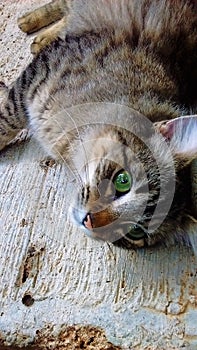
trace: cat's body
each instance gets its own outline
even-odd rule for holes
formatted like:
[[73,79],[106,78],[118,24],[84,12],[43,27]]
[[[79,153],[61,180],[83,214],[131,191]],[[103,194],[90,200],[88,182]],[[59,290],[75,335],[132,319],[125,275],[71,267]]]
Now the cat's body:
[[[94,236],[108,240],[115,241],[127,233],[122,227],[136,224],[146,235],[137,235],[139,245],[146,243],[151,244],[161,240],[172,240],[178,234],[182,234],[185,221],[182,216],[190,206],[189,181],[179,182],[184,174],[189,174],[189,167],[185,165],[196,156],[197,147],[182,147],[182,130],[178,128],[181,135],[175,147],[175,136],[169,150],[162,151],[163,141],[150,131],[141,142],[139,135],[144,133],[142,124],[137,126],[138,113],[132,110],[134,118],[123,120],[126,113],[120,105],[131,107],[153,122],[173,119],[181,115],[188,114],[196,101],[195,83],[197,76],[196,64],[197,52],[197,9],[194,1],[146,0],[73,0],[69,6],[67,1],[54,1],[62,9],[56,19],[62,18],[55,36],[62,36],[40,52],[5,95],[1,108],[0,123],[0,149],[4,148],[20,130],[30,124],[36,137],[50,154],[68,163],[70,167],[79,173],[80,189],[73,215],[80,225],[85,226],[93,236],[97,228],[101,228]],[[166,203],[172,190],[171,181],[174,175],[170,151],[174,152],[175,167],[177,174],[175,198],[165,221],[154,233],[148,233],[148,225],[153,215],[159,196],[161,203]],[[124,192],[114,190],[114,184],[122,169],[126,169],[126,176],[132,173],[132,185]],[[135,235],[131,235],[131,239],[123,238],[122,242],[127,246],[135,245]],[[188,131],[196,128],[196,119],[190,123]],[[160,220],[163,208],[161,208],[154,221]],[[98,191],[99,184],[106,179],[107,183]],[[156,154],[147,147],[148,139]],[[130,123],[136,124],[132,134]],[[69,7],[71,12],[68,18],[63,15],[68,12]],[[187,198],[182,198],[185,191],[189,192]],[[89,108],[83,107],[84,103],[90,103]],[[72,107],[76,105],[82,105],[77,110]],[[162,198],[161,193],[161,182],[164,189]],[[116,228],[109,226],[117,221]],[[89,160],[91,164],[85,166],[85,173],[83,167]],[[195,134],[191,132],[194,144]],[[124,211],[123,220],[119,220]],[[105,102],[107,109],[102,109]],[[186,141],[190,140],[187,132]],[[65,30],[65,20],[68,24]]]

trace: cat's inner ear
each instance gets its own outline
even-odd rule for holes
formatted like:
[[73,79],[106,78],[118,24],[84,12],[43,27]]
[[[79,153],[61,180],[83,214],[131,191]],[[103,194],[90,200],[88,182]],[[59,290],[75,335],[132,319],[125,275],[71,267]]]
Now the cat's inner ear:
[[184,116],[168,121],[160,122],[154,124],[156,130],[162,134],[165,139],[169,142],[172,148],[172,152],[177,156],[189,158],[193,159],[193,158],[197,157],[197,115],[190,115],[188,116]]

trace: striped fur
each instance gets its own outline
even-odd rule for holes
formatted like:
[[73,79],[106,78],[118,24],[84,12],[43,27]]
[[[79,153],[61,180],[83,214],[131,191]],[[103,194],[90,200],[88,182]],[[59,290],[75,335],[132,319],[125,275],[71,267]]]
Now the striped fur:
[[[188,113],[196,101],[196,85],[197,71],[196,67],[197,49],[197,14],[195,1],[177,0],[173,2],[169,0],[87,0],[57,1],[36,11],[36,16],[29,14],[18,21],[20,26],[25,32],[32,32],[49,23],[44,20],[45,14],[51,11],[51,22],[61,20],[60,24],[52,26],[50,32],[43,32],[50,37],[44,48],[39,46],[39,35],[33,44],[37,55],[33,58],[32,62],[3,96],[0,111],[0,149],[4,148],[23,127],[31,126],[35,136],[49,154],[57,158],[63,159],[75,168],[79,168],[79,162],[87,160],[85,152],[79,155],[79,136],[82,143],[91,136],[97,140],[91,147],[99,161],[85,170],[91,173],[82,180],[82,190],[77,198],[79,207],[84,213],[91,210],[91,205],[99,196],[93,189],[103,177],[109,177],[109,168],[112,173],[119,170],[116,165],[100,161],[112,152],[107,142],[102,148],[100,142],[104,137],[127,145],[130,149],[134,148],[148,175],[150,193],[148,201],[150,207],[155,205],[154,200],[158,197],[160,180],[154,158],[143,144],[127,132],[115,127],[109,130],[103,126],[82,127],[77,130],[68,131],[71,120],[69,109],[75,105],[101,102],[114,103],[131,107],[153,122],[172,119]],[[129,195],[113,201],[107,211],[104,210],[94,218],[98,225],[111,222],[128,202],[128,217],[132,216],[145,200],[140,190],[144,184],[136,181],[135,185]],[[176,227],[179,232],[182,212],[189,203],[187,198],[179,207],[175,201],[168,217],[175,216],[145,241],[150,245],[166,237],[170,241],[172,228]],[[168,156],[161,151],[158,155],[169,178],[173,175],[169,171]],[[184,186],[177,185],[176,199],[180,200],[181,195],[189,184],[186,180]],[[111,123],[113,119],[107,114],[98,116],[102,123]],[[183,170],[178,167],[179,162],[175,159],[177,175],[188,174],[189,170]],[[120,149],[116,156],[120,164],[125,154]],[[126,164],[132,164],[132,156],[127,153],[125,160]],[[141,168],[133,166],[135,172],[140,176]],[[161,147],[153,138],[152,143],[156,149]],[[79,124],[80,115],[76,115],[74,123]],[[144,219],[146,223],[148,214],[146,211]],[[32,23],[32,17],[38,20]]]

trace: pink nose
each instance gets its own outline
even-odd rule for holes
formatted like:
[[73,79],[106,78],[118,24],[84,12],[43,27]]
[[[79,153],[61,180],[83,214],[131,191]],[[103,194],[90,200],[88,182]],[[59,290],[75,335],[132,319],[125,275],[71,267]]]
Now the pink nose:
[[91,215],[89,214],[87,214],[83,221],[83,225],[89,230],[92,230],[93,226],[92,227]]

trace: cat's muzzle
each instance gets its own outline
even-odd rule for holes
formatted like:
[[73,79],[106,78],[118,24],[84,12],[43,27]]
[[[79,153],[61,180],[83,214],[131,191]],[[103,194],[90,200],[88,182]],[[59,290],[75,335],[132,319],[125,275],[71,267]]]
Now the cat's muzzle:
[[[146,230],[141,224],[135,223],[136,224],[130,223],[132,224],[127,225],[127,231],[123,230],[122,230],[122,234],[120,234],[120,230],[115,233],[114,231],[114,234],[109,234],[115,239],[110,239],[111,242],[117,245],[121,246],[125,246],[138,247],[136,248],[143,247],[145,244]],[[92,231],[94,238],[97,238],[105,241],[109,240],[109,238],[107,234],[103,234],[104,232],[97,233],[97,235],[95,231],[100,230],[105,231],[104,227],[99,230],[99,228],[95,228],[93,224],[93,216],[91,213],[87,213],[83,220],[83,225],[88,231]],[[127,232],[124,234],[123,232]]]

